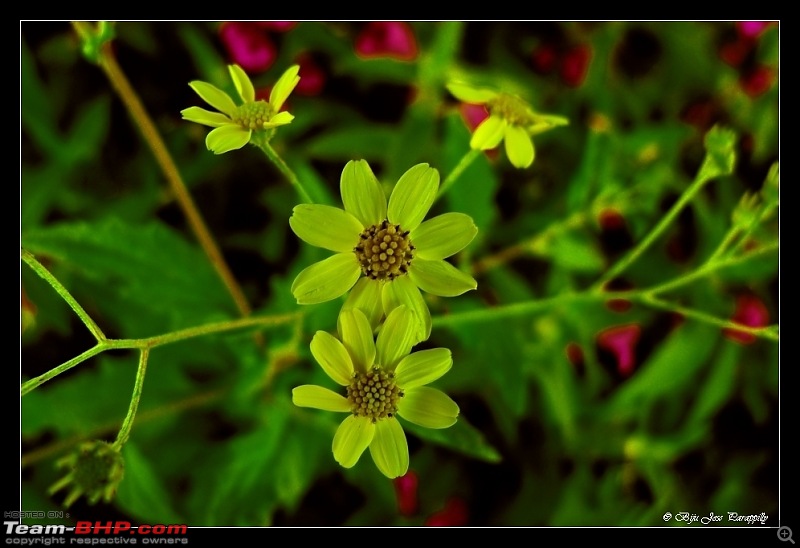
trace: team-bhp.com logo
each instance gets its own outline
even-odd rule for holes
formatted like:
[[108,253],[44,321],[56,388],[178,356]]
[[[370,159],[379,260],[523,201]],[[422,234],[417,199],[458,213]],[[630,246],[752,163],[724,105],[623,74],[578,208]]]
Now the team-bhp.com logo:
[[[55,525],[32,525],[22,524],[16,521],[4,521],[7,538],[7,544],[51,544],[42,542],[22,542],[19,537],[35,536],[52,536],[52,541],[57,544],[95,544],[92,540],[92,536],[103,535],[110,535],[125,538],[125,543],[136,544],[188,544],[188,540],[185,536],[188,530],[186,525],[145,524],[134,526],[128,521],[77,521],[75,526]],[[69,541],[65,536],[71,534]],[[11,535],[18,536],[12,540]]]

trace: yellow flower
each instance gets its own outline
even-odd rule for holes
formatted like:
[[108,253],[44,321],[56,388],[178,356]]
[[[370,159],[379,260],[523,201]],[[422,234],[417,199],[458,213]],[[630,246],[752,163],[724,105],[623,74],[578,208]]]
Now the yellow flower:
[[205,101],[220,112],[212,112],[199,107],[190,107],[181,111],[183,119],[215,128],[206,136],[206,147],[217,155],[241,148],[250,141],[254,133],[272,129],[279,126],[288,124],[295,118],[291,113],[280,111],[284,103],[299,81],[299,65],[294,65],[285,71],[271,91],[269,101],[256,100],[254,87],[251,81],[240,65],[228,65],[229,72],[242,103],[238,106],[228,94],[209,83],[201,81],[193,81],[188,85]]
[[486,150],[496,148],[503,140],[508,158],[512,165],[518,168],[526,168],[533,164],[535,152],[532,136],[555,127],[568,124],[568,120],[564,117],[537,113],[522,99],[514,95],[483,88],[478,88],[462,83],[449,83],[447,88],[453,96],[466,103],[485,105],[490,115],[476,128],[470,142],[470,148],[477,150]]
[[342,173],[340,186],[344,209],[316,204],[301,204],[294,208],[289,224],[298,237],[310,244],[336,252],[336,254],[303,270],[293,282],[292,292],[299,304],[314,304],[334,299],[352,289],[343,309],[358,308],[366,314],[373,328],[377,327],[382,317],[401,304],[408,306],[417,316],[419,325],[417,342],[429,338],[432,318],[419,289],[437,296],[456,296],[478,287],[475,279],[444,260],[469,245],[478,230],[470,216],[460,213],[445,213],[423,222],[436,197],[439,184],[438,171],[423,163],[410,168],[397,182],[388,201],[379,183],[366,161],[349,161]]
[[460,409],[451,398],[439,390],[426,386],[446,373],[453,366],[450,349],[436,348],[410,353],[415,338],[416,320],[406,306],[399,306],[389,314],[375,342],[372,328],[366,316],[359,309],[345,310],[340,314],[338,325],[340,340],[324,331],[317,331],[311,343],[311,353],[328,376],[346,389],[346,396],[317,385],[304,385],[293,388],[292,397],[294,405],[350,414],[341,423],[334,436],[332,449],[335,460],[345,468],[353,467],[368,447],[375,464],[386,477],[393,478],[404,475],[408,471],[409,459],[407,440],[397,416],[423,427],[440,429],[455,425]]

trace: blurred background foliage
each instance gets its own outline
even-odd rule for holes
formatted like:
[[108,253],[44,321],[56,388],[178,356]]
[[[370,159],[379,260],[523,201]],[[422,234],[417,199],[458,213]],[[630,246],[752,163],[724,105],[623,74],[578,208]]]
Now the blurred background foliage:
[[[301,84],[288,100],[295,121],[279,130],[272,144],[319,201],[339,205],[338,178],[347,160],[365,158],[388,190],[409,166],[426,161],[446,177],[468,151],[472,111],[447,93],[444,84],[452,78],[520,94],[539,111],[567,116],[571,125],[535,137],[537,158],[529,170],[513,169],[502,150],[479,155],[433,212],[468,212],[479,227],[478,238],[453,261],[476,276],[478,290],[453,299],[428,301],[435,318],[542,299],[587,288],[652,228],[693,180],[704,156],[703,137],[716,123],[735,132],[737,161],[733,174],[711,181],[656,243],[614,283],[617,288],[646,287],[683,275],[700,266],[724,238],[743,193],[759,191],[778,157],[778,24],[724,22],[265,22],[117,22],[112,51],[161,133],[194,199],[256,315],[298,311],[289,289],[296,273],[328,253],[299,242],[287,225],[297,194],[254,146],[216,157],[204,147],[206,128],[181,120],[180,109],[202,103],[186,84],[198,78],[233,92],[225,65],[256,58],[248,70],[258,89],[267,89],[291,63],[301,63]],[[432,337],[417,348],[445,346],[453,351],[454,368],[436,384],[458,401],[462,414],[457,426],[441,432],[408,427],[411,473],[393,482],[381,476],[366,454],[352,470],[341,469],[331,457],[331,440],[340,416],[292,406],[291,387],[328,382],[307,348],[316,329],[333,331],[340,302],[304,307],[302,323],[264,331],[261,346],[251,332],[202,337],[154,349],[131,438],[124,448],[125,476],[114,501],[88,506],[82,499],[69,509],[75,519],[128,519],[133,522],[211,525],[661,525],[664,512],[767,514],[777,526],[778,462],[778,344],[634,303],[563,300],[534,313],[449,323],[435,319]],[[237,316],[236,307],[197,243],[143,139],[99,68],[82,57],[80,43],[68,22],[21,22],[21,242],[65,285],[110,338],[146,337]],[[53,463],[86,439],[113,439],[129,404],[137,363],[134,351],[98,355],[21,399],[22,509],[57,510],[64,496],[46,491],[61,475]],[[695,280],[670,294],[668,300],[723,318],[756,325],[778,324],[778,258],[775,254]],[[93,338],[51,287],[22,264],[21,380],[39,375],[92,347]],[[777,240],[777,219],[752,231],[752,245]]]

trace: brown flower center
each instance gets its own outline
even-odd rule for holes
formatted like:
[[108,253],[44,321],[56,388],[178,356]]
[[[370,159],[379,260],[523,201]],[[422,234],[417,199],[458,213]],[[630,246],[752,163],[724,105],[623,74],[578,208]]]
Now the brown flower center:
[[370,227],[361,233],[359,242],[354,251],[365,276],[378,280],[391,280],[399,276],[406,274],[413,258],[414,247],[408,237],[409,231],[402,231],[401,227],[385,220],[381,223]]
[[393,372],[385,372],[379,366],[375,366],[372,370],[366,373],[356,373],[351,383],[347,388],[347,398],[351,405],[352,413],[356,416],[363,416],[371,419],[373,423],[380,419],[393,417],[396,413],[399,400],[404,395],[402,390],[396,385]]

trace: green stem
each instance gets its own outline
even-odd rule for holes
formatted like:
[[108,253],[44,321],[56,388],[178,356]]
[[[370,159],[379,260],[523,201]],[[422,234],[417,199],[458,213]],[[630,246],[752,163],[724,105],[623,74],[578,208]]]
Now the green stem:
[[701,322],[728,329],[745,332],[764,339],[779,341],[779,336],[773,327],[755,328],[746,326],[699,311],[683,307],[657,298],[647,292],[629,291],[631,292],[602,293],[598,292],[569,293],[550,298],[499,306],[492,308],[456,313],[432,318],[433,328],[449,327],[488,322],[510,318],[521,317],[543,312],[561,305],[578,302],[603,302],[615,298],[624,299],[662,310],[674,312]]
[[25,395],[50,379],[68,370],[82,362],[106,350],[108,346],[103,342],[99,342],[97,345],[77,356],[39,376],[22,383],[21,388],[21,396]]
[[[247,317],[252,311],[241,288],[229,268],[183,181],[179,171],[154,123],[134,89],[130,84],[125,74],[117,63],[110,43],[106,43],[100,50],[99,65],[103,71],[133,120],[140,130],[145,141],[150,148],[168,183],[173,195],[187,219],[193,233],[229,292],[241,315]],[[82,36],[92,32],[87,23],[81,22],[72,22],[73,26],[78,34]]]
[[34,255],[22,248],[21,253],[21,258],[27,264],[58,293],[76,314],[82,322],[90,331],[97,341],[103,341],[107,338],[99,327],[72,296],[64,286],[36,259]]
[[727,233],[725,237],[706,261],[706,264],[710,264],[716,262],[722,254],[726,252],[733,241],[738,237],[740,233],[739,229],[735,227],[732,227]]
[[127,441],[130,434],[141,397],[144,380],[150,350],[146,348],[140,351],[140,358],[135,381],[133,392],[128,411],[113,446],[118,452],[122,447]]
[[463,173],[481,153],[482,151],[470,149],[461,159],[454,169],[449,174],[440,187],[436,200],[440,199],[452,186],[459,178]]
[[93,348],[39,376],[24,382],[21,386],[21,392],[23,396],[47,381],[91,357],[107,350],[137,349],[144,351],[160,346],[195,337],[225,332],[252,327],[273,327],[294,321],[298,314],[294,313],[284,315],[241,318],[236,320],[212,323],[152,337],[140,339],[106,339],[100,342]]
[[[604,294],[584,292],[582,293],[567,293],[548,298],[541,299],[477,310],[455,313],[432,318],[432,326],[435,328],[452,326],[525,316],[553,308],[557,306],[581,301],[588,302],[614,298],[615,293],[604,293]],[[627,295],[621,292],[620,295]]]
[[745,263],[753,259],[770,253],[778,249],[778,243],[776,242],[740,256],[735,257],[724,260],[719,260],[712,262],[707,262],[700,267],[680,277],[640,291],[642,293],[654,294],[669,291],[687,284],[693,281],[706,276],[718,270]]
[[685,317],[690,318],[726,329],[744,332],[759,337],[778,342],[779,336],[773,327],[752,327],[727,320],[722,319],[698,310],[688,308],[668,302],[647,294],[639,294],[634,300],[640,303],[659,309],[677,313]]
[[601,288],[607,283],[617,277],[642,255],[664,232],[667,228],[683,209],[712,177],[704,176],[702,169],[701,172],[684,192],[667,213],[642,241],[633,249],[616,263],[593,285],[593,289]]
[[305,188],[296,175],[266,140],[253,141],[265,154],[273,164],[277,167],[299,194],[301,200],[305,203],[313,204],[314,202]]

